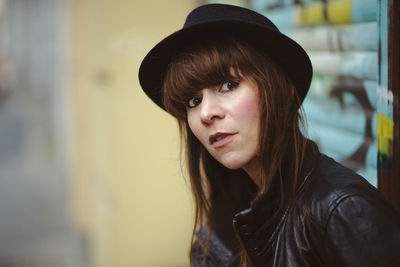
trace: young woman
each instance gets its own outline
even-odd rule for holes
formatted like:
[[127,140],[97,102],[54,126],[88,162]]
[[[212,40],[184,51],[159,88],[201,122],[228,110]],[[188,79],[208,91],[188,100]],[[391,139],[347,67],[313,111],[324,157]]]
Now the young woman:
[[199,7],[190,13],[183,28],[164,39],[150,51],[141,64],[139,77],[142,88],[154,102],[177,118],[186,150],[186,160],[196,207],[196,216],[191,253],[191,266],[400,266],[400,217],[375,188],[371,186],[361,177],[319,152],[317,145],[302,135],[305,131],[301,114],[301,104],[308,91],[312,76],[312,67],[308,56],[298,44],[284,35],[265,17],[253,11],[235,6],[213,4]]

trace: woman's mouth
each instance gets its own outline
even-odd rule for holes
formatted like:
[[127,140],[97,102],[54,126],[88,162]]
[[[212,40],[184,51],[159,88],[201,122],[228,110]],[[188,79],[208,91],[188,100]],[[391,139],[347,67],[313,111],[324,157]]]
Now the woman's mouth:
[[235,133],[226,133],[218,132],[209,136],[209,143],[215,148],[219,148],[224,146],[229,143],[232,139],[233,135],[237,134]]

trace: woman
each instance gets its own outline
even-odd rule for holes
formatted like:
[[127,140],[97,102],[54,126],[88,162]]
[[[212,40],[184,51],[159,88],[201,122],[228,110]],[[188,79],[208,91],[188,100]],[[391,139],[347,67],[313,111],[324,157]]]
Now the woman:
[[164,39],[151,50],[142,62],[139,73],[141,87],[154,102],[177,118],[186,148],[186,160],[196,207],[195,223],[191,253],[191,266],[400,266],[400,217],[378,192],[361,177],[322,154],[314,143],[303,136],[304,128],[302,123],[301,104],[308,91],[312,76],[312,67],[308,56],[298,44],[284,35],[265,17],[248,9],[227,5],[213,4],[199,7],[190,13],[183,28]]

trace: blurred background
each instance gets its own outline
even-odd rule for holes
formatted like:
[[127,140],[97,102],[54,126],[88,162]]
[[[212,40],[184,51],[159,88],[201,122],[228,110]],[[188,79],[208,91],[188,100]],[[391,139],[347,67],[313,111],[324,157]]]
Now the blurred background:
[[271,18],[283,32],[298,41],[310,55],[314,68],[314,76],[309,95],[303,105],[308,118],[308,135],[320,145],[322,151],[363,175],[371,184],[378,186],[378,178],[393,162],[393,93],[388,86],[390,75],[388,68],[388,27],[389,1],[382,0],[260,0],[238,1],[156,0],[0,0],[0,267],[173,267],[188,266],[188,254],[193,223],[193,206],[188,184],[179,162],[179,137],[175,120],[151,102],[140,89],[137,76],[140,62],[149,50],[164,37],[182,27],[187,14],[196,6],[206,3],[227,3],[249,7]]

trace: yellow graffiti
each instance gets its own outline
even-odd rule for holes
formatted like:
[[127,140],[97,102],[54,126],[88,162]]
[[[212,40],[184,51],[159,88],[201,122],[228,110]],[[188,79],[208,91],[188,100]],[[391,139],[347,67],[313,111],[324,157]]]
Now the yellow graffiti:
[[303,26],[311,24],[320,24],[325,21],[324,20],[324,15],[323,13],[324,7],[323,3],[318,1],[319,2],[313,2],[304,6],[298,10],[297,18],[299,26]]
[[351,15],[352,1],[350,0],[335,0],[337,1],[332,1],[328,2],[327,10],[327,14],[329,19],[329,22],[336,24],[346,24],[351,22]]
[[378,152],[381,154],[385,154],[390,157],[392,156],[393,129],[394,125],[394,124],[393,120],[392,120],[386,116],[378,112],[377,117],[377,123],[378,145]]
[[[327,2],[324,6],[323,1],[312,2],[297,9],[296,10],[296,15],[297,25],[300,26],[312,25],[328,23],[335,24],[347,24],[351,22],[351,16],[352,0],[335,0]],[[325,18],[324,11],[326,7],[326,12],[327,18]]]

